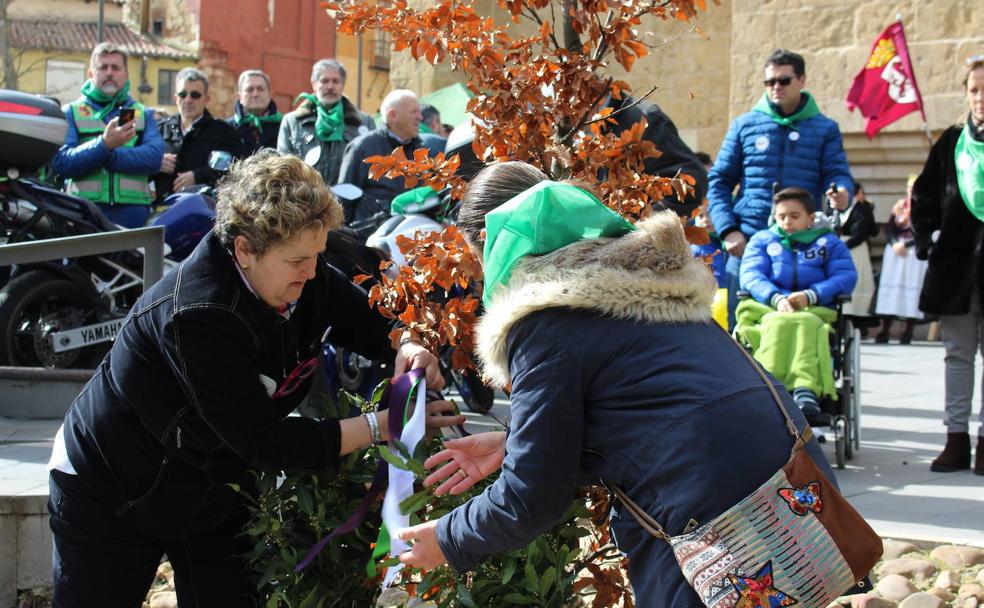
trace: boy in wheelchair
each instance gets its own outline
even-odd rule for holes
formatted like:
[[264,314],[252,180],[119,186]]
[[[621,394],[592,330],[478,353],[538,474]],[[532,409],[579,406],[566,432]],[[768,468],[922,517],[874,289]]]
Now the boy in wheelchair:
[[824,398],[837,399],[831,358],[830,337],[838,313],[833,308],[839,295],[851,293],[858,278],[848,247],[828,228],[812,228],[815,218],[816,204],[810,192],[800,188],[787,188],[776,193],[773,199],[774,225],[756,233],[747,244],[740,266],[740,287],[752,297],[741,301],[736,312],[736,337],[751,349],[756,359],[791,391],[793,397],[808,420],[815,421],[821,416],[820,400]]

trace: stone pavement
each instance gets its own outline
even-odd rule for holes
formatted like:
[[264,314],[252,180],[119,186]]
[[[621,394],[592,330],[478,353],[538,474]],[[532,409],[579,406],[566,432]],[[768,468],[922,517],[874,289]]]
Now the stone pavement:
[[[931,472],[928,465],[944,444],[945,428],[942,424],[943,394],[943,347],[937,343],[917,343],[909,346],[864,344],[862,348],[862,448],[844,470],[836,472],[843,491],[882,537],[941,543],[968,544],[984,548],[984,477],[967,472],[944,474]],[[0,608],[13,604],[6,598],[14,590],[45,584],[50,573],[50,544],[44,511],[47,489],[46,463],[59,420],[17,420],[0,418],[0,553]],[[493,419],[468,412],[470,430],[476,431],[499,425]],[[491,413],[502,421],[508,418],[508,401],[499,400]],[[970,432],[976,433],[979,402],[976,398]],[[17,547],[16,568],[10,561],[7,547]],[[833,444],[830,440],[824,447],[833,462]]]

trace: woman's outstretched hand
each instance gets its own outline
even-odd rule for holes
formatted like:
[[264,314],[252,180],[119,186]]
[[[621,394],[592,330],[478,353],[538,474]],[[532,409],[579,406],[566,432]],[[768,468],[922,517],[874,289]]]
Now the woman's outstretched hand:
[[432,520],[415,526],[406,528],[398,532],[398,538],[412,544],[410,549],[399,556],[399,560],[404,564],[415,568],[432,569],[442,565],[447,562],[437,539],[436,530],[438,520]]
[[458,439],[447,440],[444,444],[445,448],[425,461],[424,466],[429,469],[443,465],[427,477],[424,482],[427,487],[441,482],[433,492],[439,496],[449,492],[454,496],[466,491],[479,481],[500,467],[504,457],[506,432],[486,432]]

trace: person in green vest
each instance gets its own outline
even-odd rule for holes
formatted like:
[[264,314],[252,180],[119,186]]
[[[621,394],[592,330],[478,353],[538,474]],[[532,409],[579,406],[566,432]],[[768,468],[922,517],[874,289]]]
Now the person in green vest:
[[159,170],[163,156],[163,145],[152,111],[130,97],[130,86],[127,67],[128,55],[124,49],[111,43],[99,43],[92,52],[87,80],[81,89],[82,97],[63,107],[68,123],[66,141],[52,161],[53,169],[66,180],[66,191],[96,203],[110,221],[127,228],[141,227],[150,215],[152,198],[148,178]]

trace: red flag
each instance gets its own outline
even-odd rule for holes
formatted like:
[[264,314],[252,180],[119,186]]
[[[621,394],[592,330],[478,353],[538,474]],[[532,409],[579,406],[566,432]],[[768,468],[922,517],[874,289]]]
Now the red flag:
[[866,119],[866,133],[870,139],[880,130],[909,113],[919,110],[925,122],[922,99],[913,72],[902,23],[898,21],[889,26],[875,41],[865,67],[861,69],[855,78],[846,100],[849,110],[857,108]]

